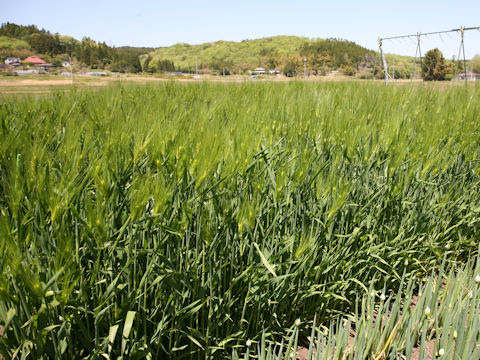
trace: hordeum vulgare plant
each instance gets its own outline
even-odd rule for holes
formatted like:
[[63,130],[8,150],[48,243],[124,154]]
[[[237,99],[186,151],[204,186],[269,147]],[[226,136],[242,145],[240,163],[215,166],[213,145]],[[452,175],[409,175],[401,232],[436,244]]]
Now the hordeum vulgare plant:
[[[475,356],[476,325],[466,314],[478,309],[477,273],[462,270],[477,255],[480,226],[480,121],[480,88],[387,87],[373,83],[289,82],[285,83],[167,83],[137,86],[117,84],[106,88],[0,100],[0,325],[3,329],[0,350],[5,358],[160,358],[183,359],[229,358],[235,352],[244,355],[243,348],[250,338],[250,355],[268,348],[268,341],[285,339],[283,357],[310,343],[306,329],[314,325],[319,348],[315,356],[329,357],[335,349],[353,358],[402,354],[435,339],[437,356]],[[356,323],[355,351],[349,351],[348,328]],[[408,310],[408,298],[420,292],[415,310]],[[377,314],[383,312],[397,317],[379,324]],[[449,283],[454,274],[461,279]]]

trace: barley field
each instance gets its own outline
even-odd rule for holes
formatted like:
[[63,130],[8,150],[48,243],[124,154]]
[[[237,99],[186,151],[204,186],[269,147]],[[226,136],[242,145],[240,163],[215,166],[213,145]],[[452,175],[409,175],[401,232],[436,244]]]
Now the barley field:
[[[0,103],[0,324],[4,329],[0,350],[5,358],[53,359],[218,359],[235,358],[282,359],[298,346],[319,346],[309,357],[325,358],[400,358],[414,351],[415,343],[438,337],[442,358],[455,359],[453,331],[465,335],[459,352],[477,357],[480,329],[478,315],[463,332],[467,314],[480,314],[478,254],[480,227],[480,86],[436,89],[428,86],[386,86],[369,82],[301,83],[166,83],[151,85],[115,85],[93,91],[73,91],[44,96],[11,98]],[[407,317],[409,302],[414,296],[423,305]],[[347,352],[348,333],[353,321],[357,336]],[[451,312],[445,310],[453,300],[448,295],[463,299]],[[388,323],[372,318],[384,312],[393,319]],[[288,346],[278,350],[283,339]]]

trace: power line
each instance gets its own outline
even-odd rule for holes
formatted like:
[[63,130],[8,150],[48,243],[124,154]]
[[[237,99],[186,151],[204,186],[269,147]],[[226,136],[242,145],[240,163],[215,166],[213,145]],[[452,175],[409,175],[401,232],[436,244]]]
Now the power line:
[[465,31],[472,30],[476,30],[480,31],[480,26],[478,27],[463,27],[456,29],[440,31],[421,33],[406,35],[388,37],[380,38],[380,40],[386,40],[397,39],[414,37],[421,36],[433,35],[438,34],[454,32]]
[[[464,38],[465,31],[474,30],[480,31],[480,26],[477,27],[461,27],[457,29],[429,32],[422,33],[420,32],[414,34],[395,36],[381,38],[380,36],[378,39],[379,45],[379,49],[383,62],[384,68],[385,80],[388,85],[388,68],[384,57],[383,48],[382,44],[384,40],[391,40],[406,39],[408,38],[414,41],[413,38],[416,38],[416,44],[417,44],[415,56],[414,69],[414,77],[416,73],[417,55],[418,53],[420,61],[420,65],[422,68],[421,40],[422,36],[425,37],[431,35],[439,35],[442,40],[441,34],[446,34],[451,38],[450,33],[455,32],[460,32],[461,39],[458,59],[463,51],[463,63],[465,71],[465,84],[467,84],[466,65]],[[456,78],[458,63],[456,63],[455,72],[454,77]]]

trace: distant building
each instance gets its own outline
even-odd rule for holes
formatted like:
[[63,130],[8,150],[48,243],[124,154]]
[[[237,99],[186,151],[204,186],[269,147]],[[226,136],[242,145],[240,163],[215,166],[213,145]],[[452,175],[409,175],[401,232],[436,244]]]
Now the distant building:
[[280,74],[280,71],[276,69],[272,70],[269,70],[269,74],[273,74],[271,75],[276,74]]
[[465,80],[465,76],[467,80],[468,81],[480,81],[480,74],[474,73],[470,71],[465,72],[467,73],[461,73],[456,75],[456,80]]
[[45,63],[43,64],[41,64],[35,65],[39,68],[43,70],[49,70],[53,68],[55,68],[55,66],[51,64]]
[[108,74],[105,72],[85,72],[86,75],[93,76],[105,76]]
[[21,59],[16,57],[7,57],[4,62],[6,65],[10,65],[15,66],[21,65]]
[[5,64],[0,64],[0,71],[7,71],[9,68],[9,66]]
[[38,74],[39,72],[39,71],[35,69],[32,69],[28,70],[16,70],[13,72],[20,76],[25,75],[29,75]]
[[37,65],[46,64],[46,61],[43,60],[35,56],[30,56],[23,60],[24,63],[29,62],[27,63],[31,63]]
[[254,74],[265,74],[266,72],[264,68],[257,68],[254,70]]

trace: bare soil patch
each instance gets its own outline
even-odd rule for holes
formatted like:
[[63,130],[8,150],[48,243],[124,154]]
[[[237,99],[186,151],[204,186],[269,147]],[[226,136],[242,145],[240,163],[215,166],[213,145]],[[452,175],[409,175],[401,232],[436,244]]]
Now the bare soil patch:
[[73,82],[70,80],[63,79],[53,80],[49,80],[27,79],[21,80],[2,80],[0,81],[0,85],[1,87],[34,86],[42,86],[69,85]]
[[[425,360],[432,360],[434,359],[433,355],[435,342],[436,341],[432,340],[425,343],[425,355],[426,353]],[[302,347],[298,347],[296,357],[297,360],[308,360],[308,348]],[[420,347],[414,347],[410,360],[420,360]],[[354,339],[352,335],[349,338],[349,344],[348,348],[350,349],[353,344]],[[314,349],[314,356],[316,352]]]

